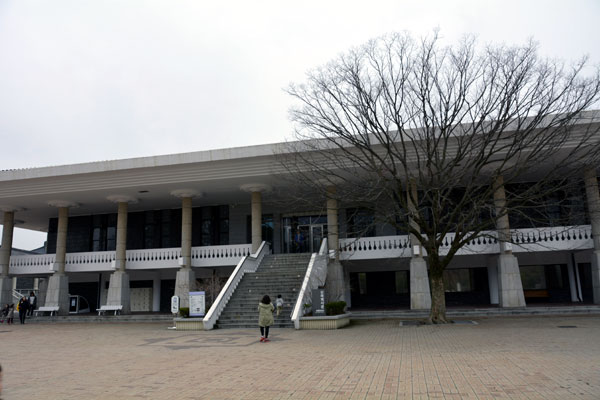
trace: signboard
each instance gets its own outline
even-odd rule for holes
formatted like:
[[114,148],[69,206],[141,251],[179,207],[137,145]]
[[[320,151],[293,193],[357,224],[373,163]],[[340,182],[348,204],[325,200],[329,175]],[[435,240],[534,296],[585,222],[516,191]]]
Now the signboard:
[[171,311],[173,314],[177,314],[179,311],[179,297],[177,296],[172,296],[171,301]]
[[189,317],[200,317],[205,315],[205,291],[198,291],[196,292],[189,292]]
[[325,290],[322,288],[312,289],[312,310],[314,316],[321,316],[325,315]]

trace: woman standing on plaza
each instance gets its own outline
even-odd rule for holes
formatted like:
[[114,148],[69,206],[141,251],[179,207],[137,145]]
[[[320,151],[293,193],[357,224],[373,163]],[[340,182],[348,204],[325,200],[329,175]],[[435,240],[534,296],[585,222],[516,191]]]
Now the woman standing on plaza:
[[259,315],[259,326],[261,334],[260,342],[269,342],[268,336],[269,334],[269,328],[274,322],[273,315],[274,307],[268,295],[265,295],[259,303],[258,307]]
[[22,297],[18,305],[19,316],[21,324],[25,323],[26,316],[28,312],[29,308],[29,302],[26,297]]

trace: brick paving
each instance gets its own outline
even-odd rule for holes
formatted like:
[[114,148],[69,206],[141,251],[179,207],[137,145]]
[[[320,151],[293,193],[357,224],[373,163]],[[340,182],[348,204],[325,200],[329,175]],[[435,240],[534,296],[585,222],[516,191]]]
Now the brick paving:
[[478,325],[402,326],[391,320],[362,322],[337,331],[299,331],[280,329],[271,332],[272,342],[263,344],[258,342],[258,329],[217,330],[208,332],[178,332],[167,329],[168,323],[116,323],[0,325],[0,359],[4,372],[2,399],[311,399],[600,399],[600,316],[548,317],[477,318]]

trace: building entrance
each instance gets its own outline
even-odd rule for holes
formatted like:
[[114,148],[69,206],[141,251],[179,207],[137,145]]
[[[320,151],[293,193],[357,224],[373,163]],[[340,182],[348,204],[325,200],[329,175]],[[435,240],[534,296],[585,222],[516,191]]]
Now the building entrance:
[[284,253],[309,253],[318,252],[322,241],[327,234],[327,219],[323,216],[298,216],[296,217],[287,217],[283,218],[283,247]]

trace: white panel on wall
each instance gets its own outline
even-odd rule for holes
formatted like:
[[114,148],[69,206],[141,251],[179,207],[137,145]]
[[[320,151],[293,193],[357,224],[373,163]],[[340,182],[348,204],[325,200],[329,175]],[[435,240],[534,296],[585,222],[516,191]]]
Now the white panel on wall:
[[152,311],[152,288],[130,288],[130,304],[132,312],[148,312]]

